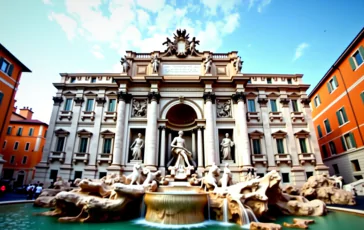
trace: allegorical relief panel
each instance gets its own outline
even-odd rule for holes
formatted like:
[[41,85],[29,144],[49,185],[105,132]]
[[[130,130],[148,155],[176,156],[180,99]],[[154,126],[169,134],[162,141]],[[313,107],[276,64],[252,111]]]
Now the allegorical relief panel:
[[147,115],[147,103],[148,105],[147,99],[135,99],[135,97],[132,101],[132,110],[131,117],[146,117]]
[[231,108],[231,100],[216,100],[217,108],[217,117],[220,118],[230,118],[232,117]]

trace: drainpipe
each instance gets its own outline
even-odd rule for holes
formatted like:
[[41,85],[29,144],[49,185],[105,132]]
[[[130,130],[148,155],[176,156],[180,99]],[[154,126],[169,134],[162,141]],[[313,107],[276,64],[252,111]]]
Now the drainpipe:
[[360,129],[359,124],[357,120],[356,114],[355,113],[353,109],[353,105],[348,91],[342,74],[340,68],[334,65],[332,66],[335,70],[336,69],[339,71],[342,82],[343,82],[347,97],[348,97],[351,109],[353,113],[355,121],[357,127],[361,138],[362,144],[364,144],[363,136]]

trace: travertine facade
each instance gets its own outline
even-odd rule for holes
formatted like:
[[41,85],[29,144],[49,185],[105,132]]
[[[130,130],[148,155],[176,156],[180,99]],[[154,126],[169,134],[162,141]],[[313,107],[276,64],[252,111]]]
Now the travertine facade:
[[[243,73],[242,62],[235,51],[228,53],[199,52],[196,47],[199,41],[192,39],[182,31],[177,31],[173,42],[167,38],[165,52],[142,53],[128,52],[121,61],[123,73],[61,74],[61,82],[53,84],[57,89],[46,145],[44,149],[42,161],[37,167],[36,180],[49,181],[57,176],[72,180],[76,177],[98,178],[107,173],[130,173],[134,163],[139,162],[152,170],[160,170],[167,175],[172,157],[170,145],[179,130],[183,130],[187,147],[197,165],[196,172],[201,174],[214,164],[223,167],[228,162],[234,179],[235,183],[253,167],[259,176],[275,169],[283,175],[283,182],[301,186],[308,175],[326,173],[327,169],[322,162],[311,117],[311,111],[306,93],[309,85],[303,84],[301,75],[263,74],[251,74]],[[231,160],[222,160],[221,143],[227,132],[234,144],[231,148]],[[133,160],[133,151],[130,147],[141,132],[143,143],[141,160]]]

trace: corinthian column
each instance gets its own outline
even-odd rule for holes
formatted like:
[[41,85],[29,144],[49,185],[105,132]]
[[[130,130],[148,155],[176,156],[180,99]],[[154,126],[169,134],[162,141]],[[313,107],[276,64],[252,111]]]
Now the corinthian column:
[[117,109],[117,115],[116,128],[114,144],[113,155],[113,159],[111,167],[108,168],[108,170],[119,170],[122,168],[120,167],[121,163],[122,151],[124,143],[124,134],[123,136],[125,125],[126,107],[126,103],[130,102],[131,95],[125,92],[120,91],[118,95],[118,99],[119,101]]
[[147,125],[145,143],[144,165],[153,170],[156,170],[156,164],[157,142],[157,127],[158,109],[158,105],[160,97],[160,94],[157,92],[150,92],[148,96],[149,102],[150,103],[148,107],[147,118]]
[[213,111],[213,104],[215,101],[215,94],[210,92],[206,92],[203,96],[205,100],[205,109],[204,113],[206,121],[205,134],[205,161],[206,167],[210,166],[214,163],[218,163],[215,158],[216,154],[215,147],[214,138],[215,126],[213,116],[214,116]]
[[237,136],[239,141],[236,143],[238,148],[238,153],[236,154],[239,158],[237,159],[239,163],[240,166],[243,166],[243,170],[246,169],[251,168],[251,160],[250,156],[251,154],[250,150],[250,146],[248,134],[247,122],[246,117],[245,100],[245,96],[243,92],[236,92],[238,93],[232,95],[233,100],[237,102],[236,120],[236,124]]

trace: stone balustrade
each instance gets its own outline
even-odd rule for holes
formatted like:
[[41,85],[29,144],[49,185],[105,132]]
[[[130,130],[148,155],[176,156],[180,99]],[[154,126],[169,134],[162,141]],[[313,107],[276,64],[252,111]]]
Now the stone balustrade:
[[65,118],[69,120],[73,119],[72,118],[72,116],[73,112],[71,111],[60,111],[59,116],[59,120],[61,120]]
[[88,163],[89,159],[89,153],[74,153],[73,156],[73,162],[75,163],[79,161],[83,161],[84,163]]
[[248,122],[252,120],[255,120],[259,122],[260,120],[259,112],[247,112],[247,118]]
[[300,153],[298,154],[299,160],[302,165],[307,162],[314,164],[316,160],[315,157],[316,156],[312,153]]
[[64,152],[59,152],[53,151],[55,152],[50,152],[49,159],[49,161],[55,161],[57,160],[61,162],[62,164],[64,161],[66,153]]
[[291,116],[292,122],[297,122],[299,120],[302,122],[306,121],[305,120],[305,118],[303,112],[291,112]]
[[104,121],[110,120],[112,119],[114,121],[118,120],[117,119],[117,112],[112,112],[106,111],[104,114]]
[[264,154],[252,154],[252,158],[253,164],[260,163],[264,164],[265,166],[267,163],[267,156]]
[[81,120],[83,121],[87,119],[91,119],[89,120],[94,121],[95,117],[95,112],[93,111],[83,111],[82,113]]
[[275,155],[275,160],[277,165],[282,164],[280,163],[284,163],[291,164],[292,162],[291,155],[287,153],[281,154],[283,153],[278,153],[276,154]]
[[99,153],[97,157],[97,160],[98,164],[105,163],[111,164],[112,162],[112,154],[110,153]]
[[281,122],[283,121],[283,117],[282,112],[278,111],[276,112],[269,112],[269,116],[270,122],[272,122],[276,120],[279,120]]

